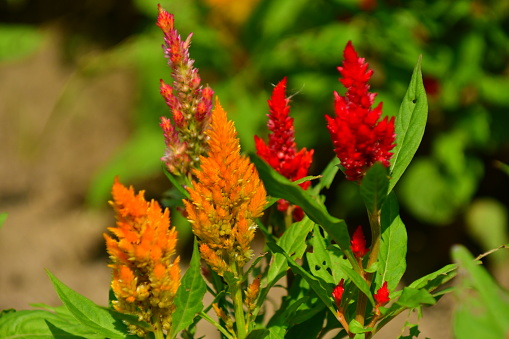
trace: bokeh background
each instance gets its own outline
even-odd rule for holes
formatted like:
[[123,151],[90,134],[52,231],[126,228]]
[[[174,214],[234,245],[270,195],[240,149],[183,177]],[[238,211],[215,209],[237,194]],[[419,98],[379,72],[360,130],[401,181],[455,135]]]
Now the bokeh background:
[[[343,46],[350,39],[375,72],[371,84],[387,115],[396,114],[420,54],[429,106],[429,118],[421,148],[396,189],[409,238],[407,283],[450,262],[450,246],[461,242],[476,255],[508,242],[507,215],[509,180],[506,166],[509,161],[509,0],[477,0],[243,0],[96,0],[76,1],[54,0],[0,0],[0,211],[9,215],[0,232],[0,308],[28,309],[33,302],[60,304],[43,269],[48,269],[66,283],[99,304],[106,304],[110,276],[102,233],[115,221],[108,207],[109,191],[115,174],[124,183],[146,190],[146,197],[162,200],[171,186],[160,169],[164,143],[159,127],[159,117],[170,113],[159,93],[159,78],[171,83],[170,71],[161,51],[162,35],[155,25],[158,2],[175,16],[176,26],[184,37],[193,32],[191,54],[204,82],[210,84],[235,123],[245,152],[254,152],[253,134],[266,136],[267,102],[273,85],[287,75],[298,146],[316,150],[311,174],[319,174],[334,155],[323,115],[333,113],[333,90],[343,91],[336,68],[341,63]],[[338,176],[326,194],[329,212],[346,220],[351,227],[367,222],[355,185]],[[428,331],[443,339],[450,336],[450,325],[442,315],[450,316],[454,297],[448,297],[431,317],[442,321],[428,324]],[[506,256],[497,252],[487,264],[502,285],[509,286]],[[185,259],[190,232],[186,222],[174,211],[172,221],[180,229],[181,247]]]

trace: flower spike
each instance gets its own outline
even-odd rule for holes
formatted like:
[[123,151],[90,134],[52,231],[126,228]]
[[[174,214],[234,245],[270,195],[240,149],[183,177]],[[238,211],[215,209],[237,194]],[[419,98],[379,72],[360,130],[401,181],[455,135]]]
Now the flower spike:
[[342,296],[344,292],[344,279],[341,279],[337,286],[334,289],[332,293],[334,300],[339,311],[340,309],[341,311],[341,306]]
[[[287,79],[285,76],[275,87],[271,97],[268,101],[270,111],[269,118],[267,125],[270,131],[268,145],[258,136],[254,137],[258,156],[266,161],[280,174],[292,181],[298,180],[308,175],[308,171],[311,164],[314,150],[306,150],[306,147],[297,152],[294,134],[293,118],[289,117],[290,109],[289,103],[290,99],[286,97],[286,89]],[[281,199],[278,202],[278,210],[285,212],[290,207],[288,201]],[[298,221],[303,218],[303,211],[297,206],[294,211],[294,219]],[[310,185],[309,180],[300,184],[303,189],[307,189]]]
[[366,248],[366,243],[362,228],[360,225],[359,225],[353,235],[351,242],[351,249],[354,254],[356,258],[361,258],[365,256],[368,252],[369,250],[370,249]]
[[342,77],[340,81],[347,89],[346,96],[341,96],[335,91],[335,117],[325,116],[328,123],[327,127],[331,135],[336,155],[340,160],[348,180],[360,182],[368,169],[376,162],[381,162],[385,167],[389,167],[392,155],[391,150],[395,147],[394,117],[390,118],[386,117],[380,120],[382,109],[382,103],[372,109],[376,93],[370,93],[368,83],[373,73],[364,59],[359,57],[350,40],[344,49],[344,63],[338,69]]
[[386,304],[390,301],[389,294],[388,286],[387,285],[387,281],[385,281],[380,289],[378,289],[377,293],[373,296],[376,302],[376,305],[377,307],[382,306]]
[[159,12],[156,25],[163,31],[165,43],[163,49],[172,73],[173,82],[171,86],[161,80],[160,91],[172,113],[173,123],[166,117],[161,118],[161,126],[165,139],[166,149],[165,154],[162,158],[170,172],[176,175],[189,175],[192,168],[199,167],[199,156],[207,153],[207,141],[204,132],[209,126],[212,104],[213,91],[209,86],[202,88],[198,70],[193,66],[195,61],[188,56],[192,33],[183,41],[174,26],[174,16],[167,12],[159,5]]
[[[112,302],[114,307],[119,312],[137,315],[141,321],[145,321],[160,329],[169,330],[171,323],[171,316],[175,309],[173,301],[180,283],[179,257],[174,258],[177,239],[177,230],[170,228],[169,209],[162,211],[158,203],[154,200],[147,202],[143,196],[144,192],[140,192],[136,195],[132,187],[126,188],[116,178],[112,190],[113,201],[110,202],[116,213],[116,227],[107,228],[115,237],[104,234],[108,252],[112,261],[109,266],[113,271],[113,278],[111,286],[117,300]],[[144,335],[144,330],[134,325],[129,325],[130,331],[139,335]]]
[[254,237],[254,233],[256,228],[255,219],[261,216],[266,202],[266,192],[254,166],[247,157],[240,155],[240,145],[233,122],[228,120],[226,114],[217,99],[212,115],[211,129],[206,132],[209,139],[209,146],[210,150],[207,157],[201,157],[201,169],[195,169],[193,173],[197,180],[192,182],[192,187],[187,187],[191,198],[184,201],[188,217],[194,233],[200,240],[200,251],[202,258],[221,276],[227,271],[235,273],[231,267],[242,268],[252,255],[250,244]]

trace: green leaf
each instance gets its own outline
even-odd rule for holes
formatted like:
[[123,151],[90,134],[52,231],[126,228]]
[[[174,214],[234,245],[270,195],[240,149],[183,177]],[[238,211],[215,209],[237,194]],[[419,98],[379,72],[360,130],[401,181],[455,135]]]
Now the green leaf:
[[374,307],[375,303],[372,294],[369,287],[367,283],[361,275],[353,270],[351,267],[342,262],[339,262],[340,266],[342,270],[346,275],[357,287],[360,291],[366,295],[368,299]]
[[7,218],[8,214],[5,212],[1,213],[0,214],[0,229],[2,228],[3,224]]
[[462,270],[466,271],[467,277],[463,276],[474,289],[477,293],[478,297],[474,298],[471,293],[464,292],[460,304],[463,309],[470,309],[472,321],[475,321],[476,316],[478,310],[484,310],[483,313],[488,315],[485,324],[491,328],[496,330],[501,335],[496,337],[504,337],[509,329],[509,293],[498,286],[494,279],[472,256],[464,246],[455,246],[452,250],[453,259],[457,262]]
[[381,240],[377,267],[378,273],[375,279],[376,286],[379,287],[387,280],[389,290],[394,292],[406,269],[407,237],[406,229],[399,215],[399,209],[397,200],[395,194],[391,193],[382,208],[381,219]]
[[323,171],[321,175],[322,178],[320,180],[314,187],[312,187],[313,192],[317,195],[323,188],[327,188],[328,189],[332,183],[339,169],[338,165],[341,164],[339,160],[335,155]]
[[421,57],[420,57],[414,69],[410,83],[407,91],[395,120],[396,145],[393,150],[393,156],[391,162],[391,180],[389,186],[390,193],[410,163],[419,146],[423,136],[427,118],[428,108],[426,94],[422,80],[421,63]]
[[309,285],[330,311],[334,314],[336,313],[335,307],[333,306],[331,294],[326,285],[325,282],[321,281],[314,277],[308,272],[295,262],[283,249],[273,242],[266,243],[267,245],[272,252],[276,253],[280,253],[284,255],[288,261],[288,263],[294,273],[300,275]]
[[268,329],[255,329],[251,331],[246,338],[247,339],[260,339],[271,338],[270,333]]
[[182,279],[174,301],[176,309],[172,316],[172,325],[170,338],[176,338],[177,334],[189,326],[197,314],[203,310],[203,297],[206,291],[206,284],[201,274],[200,259],[200,255],[196,238],[194,244],[192,257],[188,268]]
[[301,207],[309,218],[316,223],[322,226],[337,243],[355,268],[359,270],[357,262],[350,248],[350,237],[348,231],[347,226],[343,220],[335,218],[328,213],[324,205],[320,203],[312,197],[308,191],[305,191],[300,187],[278,173],[273,169],[264,161],[256,156],[252,156],[251,159],[256,167],[268,193],[272,196],[282,198],[292,203]]
[[433,291],[444,284],[449,281],[457,275],[457,265],[453,264],[449,264],[438,270],[416,280],[409,285],[409,287],[417,289],[423,288],[429,292]]
[[184,188],[182,184],[178,182],[177,178],[174,177],[168,170],[165,164],[163,162],[162,166],[163,172],[172,184],[182,195],[184,197],[188,199],[189,199],[190,196],[188,191]]
[[369,169],[364,177],[360,186],[360,194],[369,212],[372,214],[380,210],[386,198],[388,193],[389,181],[387,168],[380,163],[377,162]]
[[349,329],[351,333],[357,334],[366,333],[372,331],[372,328],[366,328],[360,324],[357,320],[354,319],[350,321],[349,325]]
[[308,260],[309,269],[313,276],[317,277],[334,286],[337,285],[342,278],[347,278],[340,266],[339,262],[343,260],[343,264],[348,266],[347,261],[344,257],[343,254],[336,245],[332,245],[322,236],[318,225],[316,225],[311,240],[311,245],[314,251],[306,253],[306,256]]
[[414,308],[418,307],[422,304],[427,304],[432,305],[436,303],[436,299],[427,291],[423,289],[418,289],[407,287],[405,287],[396,303],[407,308]]
[[97,305],[90,300],[71,289],[57,279],[54,275],[47,271],[47,273],[60,299],[76,319],[84,326],[91,329],[99,334],[112,339],[121,338],[126,338],[126,326],[122,322],[114,318],[112,314],[107,310]]
[[[277,242],[278,245],[287,253],[295,259],[300,259],[307,248],[306,241],[307,236],[313,228],[314,223],[308,218],[305,218],[299,222],[294,223],[288,228]],[[267,284],[269,288],[273,286],[281,276],[288,268],[285,256],[284,255],[276,253],[268,271],[267,278]]]
[[5,314],[0,317],[0,338],[7,339],[29,339],[33,338],[37,339],[56,338],[79,338],[100,339],[104,338],[104,335],[99,335],[92,330],[85,327],[66,310],[64,311],[59,308],[53,308],[59,312],[57,314],[43,310],[24,310]]

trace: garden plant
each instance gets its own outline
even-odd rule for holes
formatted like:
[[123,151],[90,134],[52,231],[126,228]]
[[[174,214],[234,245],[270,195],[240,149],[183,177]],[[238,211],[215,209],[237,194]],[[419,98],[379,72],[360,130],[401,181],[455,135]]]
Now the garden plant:
[[[476,258],[462,246],[454,247],[452,253],[455,262],[405,285],[401,281],[405,272],[408,238],[405,224],[399,213],[398,201],[394,189],[412,161],[424,135],[428,112],[428,106],[419,57],[413,70],[408,69],[408,87],[397,112],[385,112],[382,103],[375,104],[376,93],[372,91],[370,82],[373,72],[367,59],[360,56],[353,41],[348,42],[338,60],[338,87],[330,90],[330,111],[315,113],[330,133],[330,147],[336,155],[319,175],[309,174],[315,150],[297,147],[294,134],[307,132],[295,129],[291,111],[292,96],[287,89],[288,78],[276,79],[267,107],[267,134],[253,137],[257,154],[244,154],[233,122],[224,107],[228,107],[202,79],[190,55],[191,35],[183,39],[176,29],[174,17],[160,6],[157,23],[164,36],[163,50],[171,70],[172,84],[160,81],[160,93],[169,107],[170,117],[162,117],[160,124],[167,149],[161,159],[171,192],[168,205],[187,219],[194,235],[192,256],[185,270],[176,249],[179,237],[168,208],[155,200],[146,201],[143,191],[137,192],[119,177],[113,182],[111,204],[116,216],[116,224],[105,231],[104,235],[112,276],[109,306],[98,306],[47,271],[63,306],[56,307],[34,303],[35,310],[4,310],[0,316],[0,338],[194,338],[201,321],[210,323],[221,337],[230,339],[283,338],[373,338],[388,323],[403,312],[422,314],[422,307],[432,306],[446,293],[458,293],[465,302],[456,315],[454,329],[456,337],[505,338],[509,332],[509,296],[480,264],[487,253]],[[324,191],[338,180],[347,181],[358,190],[366,211],[368,224],[350,225],[327,210]],[[419,337],[418,324],[407,322],[401,330],[400,338]],[[461,272],[461,284],[447,284]],[[205,293],[211,294],[212,302],[204,303]],[[333,91],[344,87],[344,94]],[[284,291],[275,297],[273,290]],[[506,247],[502,244],[492,252]]]

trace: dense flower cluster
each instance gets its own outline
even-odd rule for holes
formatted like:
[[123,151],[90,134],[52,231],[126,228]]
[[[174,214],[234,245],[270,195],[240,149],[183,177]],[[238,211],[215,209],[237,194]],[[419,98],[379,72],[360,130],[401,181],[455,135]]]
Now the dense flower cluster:
[[343,66],[337,68],[342,76],[340,81],[347,89],[345,96],[341,96],[335,91],[335,117],[326,116],[329,131],[331,135],[336,155],[340,160],[348,180],[360,182],[368,169],[376,162],[380,162],[387,167],[392,156],[391,151],[395,145],[394,122],[394,117],[390,119],[386,117],[380,120],[382,109],[382,103],[372,109],[376,93],[370,93],[368,82],[373,74],[364,58],[360,59],[351,42],[348,42],[344,51],[344,59]]
[[[179,257],[174,258],[177,239],[176,229],[170,228],[169,209],[162,211],[158,203],[154,200],[147,202],[144,198],[142,191],[135,195],[133,188],[126,188],[116,178],[112,190],[113,201],[111,203],[116,213],[116,227],[107,228],[115,237],[104,234],[106,240],[107,250],[112,261],[110,265],[113,271],[113,278],[111,286],[117,300],[112,302],[117,311],[137,315],[139,319],[156,325],[165,330],[169,329],[171,325],[171,316],[175,308],[173,301],[180,283]],[[143,330],[135,326],[129,325],[132,332],[142,335]]]
[[206,154],[207,150],[206,138],[203,132],[208,128],[211,113],[213,92],[211,88],[207,86],[203,88],[197,69],[193,67],[194,60],[189,57],[189,49],[191,41],[191,33],[184,42],[174,27],[174,17],[159,6],[157,25],[163,30],[165,43],[163,48],[172,72],[173,82],[172,87],[161,80],[160,91],[172,113],[173,123],[166,117],[161,117],[161,126],[165,138],[166,148],[165,154],[162,159],[166,164],[170,172],[179,175],[188,175],[191,169],[199,167],[199,156]]
[[351,249],[354,254],[356,258],[360,258],[364,257],[368,252],[370,250],[366,247],[366,243],[363,231],[361,226],[358,226],[356,230],[353,235],[351,242]]
[[[280,174],[292,181],[298,180],[308,175],[308,171],[312,162],[313,150],[307,150],[304,148],[298,151],[295,143],[293,119],[289,116],[290,108],[289,103],[290,99],[286,97],[286,88],[287,80],[285,76],[274,88],[271,98],[268,102],[270,111],[268,123],[267,125],[270,131],[268,145],[258,136],[254,137],[258,156],[266,161]],[[278,201],[278,209],[283,212],[288,210],[290,204],[285,200],[282,199]],[[294,220],[301,220],[303,216],[303,211],[297,206],[294,211]],[[300,184],[303,189],[307,189],[310,184],[309,180]]]
[[254,166],[247,157],[240,155],[240,145],[233,122],[228,120],[226,113],[217,101],[212,114],[211,129],[206,132],[209,137],[209,144],[210,150],[207,157],[201,157],[201,168],[192,171],[197,180],[192,182],[192,187],[188,187],[190,199],[184,201],[189,220],[192,225],[193,232],[200,239],[200,251],[203,259],[221,276],[227,271],[235,273],[235,269],[243,267],[252,255],[250,244],[253,239],[256,225],[254,220],[262,215],[266,200],[266,192]]

